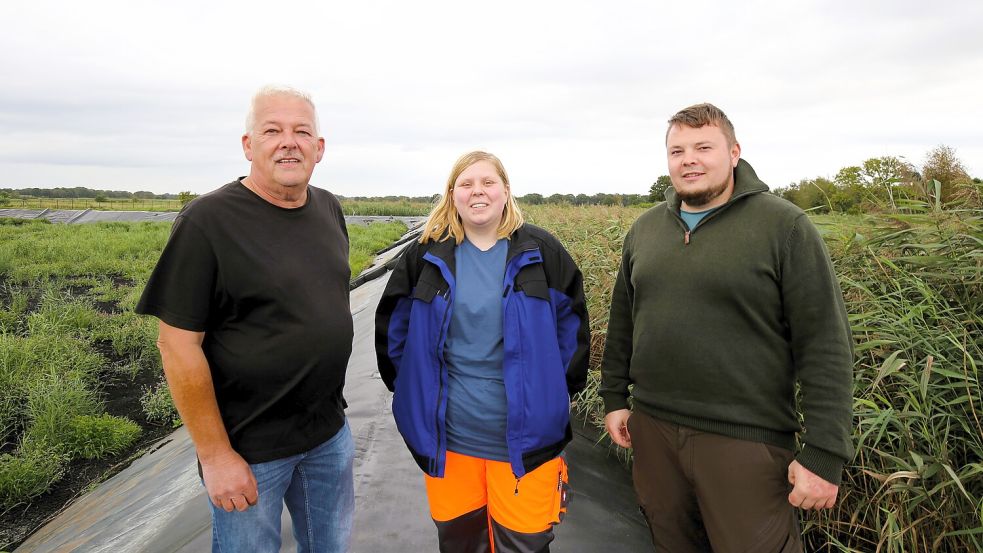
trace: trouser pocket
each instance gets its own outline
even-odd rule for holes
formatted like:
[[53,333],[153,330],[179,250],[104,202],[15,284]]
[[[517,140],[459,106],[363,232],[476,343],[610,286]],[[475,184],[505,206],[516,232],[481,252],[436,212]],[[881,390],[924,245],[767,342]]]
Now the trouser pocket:
[[558,457],[557,472],[557,479],[554,504],[556,514],[554,518],[553,524],[559,524],[562,520],[567,511],[568,505],[570,499],[571,489],[569,482],[568,468],[564,457],[562,455]]

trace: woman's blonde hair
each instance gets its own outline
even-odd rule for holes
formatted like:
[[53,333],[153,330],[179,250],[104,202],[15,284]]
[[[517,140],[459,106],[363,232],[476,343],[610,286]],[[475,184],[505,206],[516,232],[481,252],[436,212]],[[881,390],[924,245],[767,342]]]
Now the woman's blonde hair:
[[508,176],[500,160],[492,154],[481,151],[474,151],[463,155],[456,161],[449,176],[443,195],[431,211],[425,224],[419,243],[425,243],[432,241],[441,242],[453,237],[457,245],[462,243],[465,237],[465,231],[453,200],[453,191],[456,180],[469,166],[481,161],[487,161],[494,166],[504,185],[507,195],[501,221],[497,229],[497,235],[499,239],[508,237],[523,224],[524,220],[518,205],[511,192]]

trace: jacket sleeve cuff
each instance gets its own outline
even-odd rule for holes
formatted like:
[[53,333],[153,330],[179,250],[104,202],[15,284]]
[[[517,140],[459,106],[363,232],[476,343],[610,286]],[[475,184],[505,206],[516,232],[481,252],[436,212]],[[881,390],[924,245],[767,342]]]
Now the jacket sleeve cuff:
[[604,402],[605,410],[605,414],[622,409],[628,409],[628,397],[617,394],[602,394],[602,398]]
[[844,463],[842,459],[821,449],[806,445],[797,456],[796,460],[804,467],[818,476],[834,485],[839,486],[841,481]]

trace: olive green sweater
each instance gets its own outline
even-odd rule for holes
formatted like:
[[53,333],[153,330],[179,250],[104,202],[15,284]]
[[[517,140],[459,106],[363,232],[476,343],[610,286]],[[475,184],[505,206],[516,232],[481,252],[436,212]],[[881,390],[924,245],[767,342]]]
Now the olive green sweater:
[[669,188],[666,201],[642,214],[625,237],[622,262],[613,293],[600,388],[606,412],[627,408],[630,384],[634,407],[653,417],[700,430],[795,449],[795,433],[802,430],[797,414],[795,383],[802,385],[799,407],[804,419],[803,448],[796,457],[802,465],[828,481],[838,485],[844,463],[852,458],[852,339],[841,292],[822,238],[802,210],[767,191],[749,164],[741,160],[735,170],[735,189],[728,203],[707,216],[689,233],[679,214],[680,201]]

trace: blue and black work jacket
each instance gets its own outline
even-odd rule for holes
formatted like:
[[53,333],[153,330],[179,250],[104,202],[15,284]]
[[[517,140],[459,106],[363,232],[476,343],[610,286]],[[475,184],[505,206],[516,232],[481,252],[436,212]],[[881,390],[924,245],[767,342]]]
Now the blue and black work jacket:
[[[512,472],[518,478],[559,454],[572,437],[569,415],[570,397],[584,388],[587,374],[590,338],[581,271],[557,239],[542,229],[526,223],[510,236],[502,293],[503,377],[508,405],[506,438]],[[429,476],[443,477],[446,454],[447,367],[444,351],[455,295],[455,240],[410,244],[397,262],[376,312],[376,350],[381,378],[394,395],[392,410],[399,430],[417,463]]]

